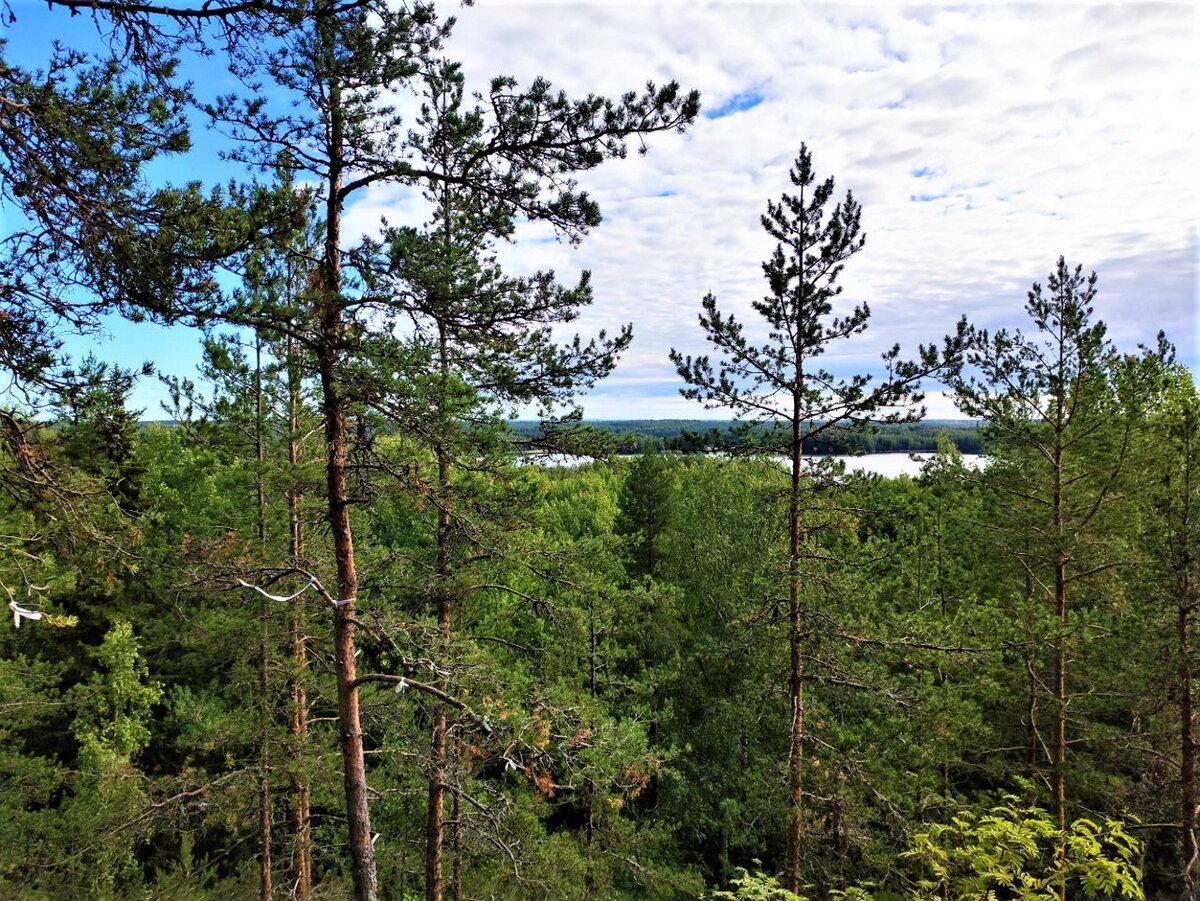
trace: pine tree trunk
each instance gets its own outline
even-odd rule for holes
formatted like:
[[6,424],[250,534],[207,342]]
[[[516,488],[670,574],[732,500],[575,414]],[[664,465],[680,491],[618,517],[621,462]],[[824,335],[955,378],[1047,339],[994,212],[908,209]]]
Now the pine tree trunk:
[[1061,560],[1056,564],[1055,583],[1055,607],[1059,633],[1055,642],[1054,679],[1055,711],[1052,771],[1052,785],[1054,809],[1057,824],[1060,829],[1065,829],[1067,820],[1066,805],[1065,771],[1067,740],[1067,642],[1066,631],[1068,619],[1064,565]]
[[788,771],[789,818],[787,840],[787,865],[785,887],[791,892],[799,894],[802,880],[801,849],[804,833],[805,810],[803,781],[805,722],[803,627],[799,578],[801,531],[799,494],[803,447],[801,424],[800,398],[796,395],[793,406],[791,452],[791,479],[789,497],[789,559],[788,570],[789,592],[789,639],[790,661],[789,697],[790,705],[790,741]]
[[[260,892],[261,901],[270,901],[273,893],[272,874],[272,831],[270,773],[270,744],[269,659],[270,652],[269,603],[263,596],[260,612],[261,628],[259,662],[259,697],[260,729],[259,796]],[[266,503],[263,470],[265,463],[262,374],[262,340],[260,334],[255,334],[255,442],[257,469],[256,476],[256,531],[260,551],[265,553],[266,537],[265,507]]]
[[[1026,565],[1024,577],[1024,612],[1021,617],[1025,619],[1024,656],[1027,678],[1027,696],[1026,701],[1027,723],[1026,774],[1031,782],[1036,778],[1039,762],[1039,685],[1037,675],[1037,650],[1033,624],[1029,620],[1034,603],[1034,585],[1031,571]],[[1027,530],[1023,536],[1026,558],[1030,553],[1030,536]],[[1037,799],[1030,799],[1032,803]]]
[[272,873],[272,830],[270,772],[270,745],[269,741],[270,719],[270,706],[267,695],[269,684],[269,602],[264,596],[261,608],[261,632],[259,681],[261,726],[259,776],[259,832],[260,854],[260,898],[264,901],[270,901],[273,894]]
[[[789,892],[799,895],[802,882],[801,848],[805,832],[804,773],[805,705],[804,689],[805,665],[800,587],[800,554],[802,541],[800,511],[800,483],[803,460],[804,352],[800,336],[800,322],[793,324],[792,351],[795,369],[791,395],[790,478],[788,516],[789,542],[788,568],[789,630],[789,686],[790,732],[788,774],[789,821],[786,847],[787,863],[785,886]],[[800,224],[797,251],[802,270],[808,245],[805,229],[805,185],[801,184],[799,194]],[[805,308],[805,276],[802,271],[798,281],[796,309],[801,316]]]
[[356,901],[377,901],[378,895],[368,804],[368,790],[358,694],[353,620],[358,586],[346,477],[347,425],[345,408],[334,383],[332,352],[326,347],[320,355],[321,377],[326,419],[325,428],[327,451],[327,483],[329,514],[337,570],[338,604],[334,612],[334,665],[337,687],[338,713],[352,874]]
[[[308,720],[307,696],[303,673],[308,666],[304,632],[303,595],[292,599],[289,623],[288,647],[291,660],[291,670],[288,680],[289,710],[289,727],[294,757],[303,762],[307,744]],[[289,417],[288,461],[294,483],[287,493],[289,528],[289,552],[293,564],[299,565],[304,552],[304,537],[299,505],[299,448],[301,376],[293,342],[289,335],[288,342]],[[298,901],[310,901],[312,889],[310,786],[307,775],[300,770],[293,775],[291,790],[292,798],[294,898]]]
[[[291,788],[292,792],[293,849],[294,895],[297,901],[310,901],[312,886],[310,786],[308,776],[301,771],[294,775]],[[301,598],[292,600],[293,612],[289,626],[289,646],[291,654],[293,674],[289,680],[289,696],[290,708],[289,729],[297,758],[303,760],[307,746],[308,714],[307,695],[301,673],[307,666],[302,617],[299,610]]]
[[[445,705],[439,703],[435,711],[431,742],[427,811],[425,877],[426,901],[442,901],[444,892],[443,879],[446,774],[447,770],[447,713]],[[435,587],[440,657],[449,654],[451,635],[451,608],[449,592],[451,525],[449,502],[451,463],[447,450],[440,444],[436,449],[438,502],[435,569]],[[441,407],[445,404],[449,375],[448,338],[445,326],[439,322],[439,354],[442,383]]]
[[585,858],[584,891],[583,896],[586,901],[591,901],[595,896],[594,849],[595,827],[593,810],[589,801],[585,831]]
[[327,99],[327,137],[326,230],[323,257],[319,266],[318,313],[321,341],[317,355],[325,424],[328,512],[337,572],[338,602],[334,612],[334,662],[351,869],[355,901],[378,901],[378,891],[368,803],[369,798],[356,672],[354,625],[358,584],[347,477],[348,418],[346,401],[340,394],[337,370],[346,329],[342,317],[340,251],[343,173],[345,166],[346,126],[336,62],[336,39],[331,30],[332,4],[325,2],[318,11],[318,35]]
[[[1200,896],[1200,856],[1197,845],[1196,758],[1195,714],[1193,688],[1194,673],[1190,664],[1191,651],[1189,637],[1189,605],[1180,605],[1177,621],[1179,664],[1181,748],[1181,824],[1183,859],[1183,898],[1187,901],[1196,901]],[[1185,598],[1191,593],[1185,589]],[[1186,587],[1187,577],[1185,573],[1184,580]]]
[[464,901],[463,877],[464,873],[462,841],[463,826],[461,805],[459,797],[456,792],[453,798],[452,814],[454,819],[453,834],[453,881],[454,901]]
[[1177,544],[1181,552],[1176,562],[1177,629],[1181,766],[1180,802],[1182,850],[1182,901],[1200,901],[1200,849],[1197,838],[1197,804],[1196,771],[1197,744],[1195,724],[1194,672],[1190,635],[1191,620],[1199,603],[1193,578],[1193,499],[1195,495],[1192,440],[1195,433],[1194,423],[1189,412],[1186,422],[1182,452],[1184,465],[1182,490],[1183,502],[1179,532],[1181,540]]
[[426,854],[425,865],[427,901],[443,901],[444,810],[447,718],[444,704],[439,704],[435,713],[431,744],[431,772],[429,777],[426,834]]
[[[1065,833],[1067,823],[1066,796],[1067,704],[1067,643],[1068,608],[1066,571],[1067,559],[1062,545],[1065,538],[1064,507],[1064,473],[1061,444],[1063,427],[1061,417],[1062,404],[1059,403],[1059,425],[1053,463],[1052,532],[1055,542],[1054,606],[1057,623],[1054,658],[1054,735],[1052,753],[1052,791],[1056,823],[1063,837],[1058,850],[1059,863],[1065,867],[1067,853]],[[1066,880],[1060,878],[1057,888],[1058,901],[1066,901]]]

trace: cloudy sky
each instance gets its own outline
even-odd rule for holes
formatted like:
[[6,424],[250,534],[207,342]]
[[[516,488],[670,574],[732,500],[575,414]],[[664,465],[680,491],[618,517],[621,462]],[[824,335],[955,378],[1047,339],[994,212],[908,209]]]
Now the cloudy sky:
[[[753,318],[749,305],[764,292],[760,264],[772,247],[757,221],[767,202],[788,187],[786,172],[803,140],[820,176],[831,174],[862,203],[867,247],[844,271],[845,298],[869,302],[874,315],[867,335],[829,358],[843,372],[870,370],[884,346],[939,340],[962,314],[983,327],[1022,326],[1024,296],[1033,280],[1044,280],[1059,255],[1100,273],[1097,312],[1120,347],[1130,350],[1164,328],[1194,371],[1199,371],[1196,98],[1200,58],[1196,3],[962,3],[954,5],[645,2],[533,3],[479,0],[461,12],[449,53],[463,60],[469,80],[482,89],[492,75],[544,76],[567,92],[617,94],[646,83],[674,80],[702,92],[703,116],[688,134],[655,136],[649,154],[610,163],[582,179],[604,211],[605,223],[575,249],[536,228],[525,228],[503,257],[514,270],[553,268],[567,281],[584,268],[592,270],[597,302],[578,325],[584,331],[632,321],[636,342],[616,373],[583,401],[590,419],[725,415],[682,400],[666,351],[705,352],[696,317],[704,293],[715,292],[721,308]],[[414,213],[403,192],[385,188],[365,196],[350,213],[355,228],[372,229],[384,212],[394,222]],[[117,329],[117,350],[153,357],[153,334]],[[929,414],[953,416],[953,408],[934,393]],[[187,365],[178,352],[166,369]]]

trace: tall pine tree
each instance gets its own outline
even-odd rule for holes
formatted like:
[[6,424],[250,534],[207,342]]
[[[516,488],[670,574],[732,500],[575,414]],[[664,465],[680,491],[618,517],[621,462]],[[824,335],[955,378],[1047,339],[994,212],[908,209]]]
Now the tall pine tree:
[[777,246],[762,268],[769,292],[752,306],[768,327],[767,343],[754,344],[737,318],[721,312],[712,293],[704,298],[700,324],[719,358],[715,366],[706,355],[693,358],[672,349],[671,358],[688,387],[680,392],[711,407],[728,407],[740,418],[780,425],[759,444],[762,449],[788,455],[790,479],[787,495],[787,609],[789,660],[790,748],[788,762],[788,810],[786,886],[792,893],[801,890],[806,805],[804,784],[806,735],[805,706],[806,663],[812,655],[807,645],[812,628],[804,570],[809,528],[805,522],[806,498],[815,469],[804,457],[805,441],[874,422],[903,422],[919,418],[919,381],[939,369],[958,352],[957,339],[947,339],[943,354],[935,347],[922,347],[918,361],[902,361],[897,344],[883,355],[885,374],[879,380],[866,373],[841,377],[821,365],[820,356],[866,331],[870,311],[866,304],[834,310],[842,288],[837,282],[846,262],[863,249],[866,237],[861,231],[861,208],[850,192],[832,206],[835,179],[818,180],[807,148],[803,143],[788,176],[797,194],[784,193],[778,202],[770,202],[760,221]]

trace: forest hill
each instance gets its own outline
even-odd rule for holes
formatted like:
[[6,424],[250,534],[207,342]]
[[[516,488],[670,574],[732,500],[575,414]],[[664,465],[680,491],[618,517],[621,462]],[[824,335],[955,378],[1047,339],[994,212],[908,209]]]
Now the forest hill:
[[[767,448],[777,443],[786,443],[786,436],[774,433],[771,426],[727,421],[676,419],[646,419],[642,420],[599,420],[583,423],[585,427],[610,437],[618,454],[637,454],[656,451],[695,453],[739,450],[757,446]],[[983,424],[973,420],[926,420],[921,422],[876,425],[868,430],[845,430],[804,441],[804,453],[819,455],[855,453],[931,453],[937,451],[939,439],[945,437],[960,452],[966,454],[983,454],[979,431]],[[535,439],[542,425],[535,421],[517,421],[509,424],[518,442]]]

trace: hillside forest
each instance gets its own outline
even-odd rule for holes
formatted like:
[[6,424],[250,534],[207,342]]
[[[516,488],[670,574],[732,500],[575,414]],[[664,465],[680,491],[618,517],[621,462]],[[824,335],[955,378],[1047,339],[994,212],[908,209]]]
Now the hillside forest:
[[[1200,559],[1200,395],[1165,335],[1152,347],[1115,347],[1093,309],[1101,278],[1061,258],[1013,305],[1012,327],[989,330],[965,320],[924,347],[888,349],[871,372],[852,373],[837,361],[869,328],[870,308],[841,296],[840,274],[866,246],[859,203],[818,170],[805,143],[761,220],[776,249],[762,264],[764,294],[735,315],[734,297],[694,299],[706,347],[666,348],[685,395],[736,422],[669,447],[644,430],[642,446],[582,423],[574,399],[613,370],[632,338],[629,328],[572,337],[569,325],[592,300],[591,279],[506,273],[496,252],[522,222],[544,223],[573,243],[601,224],[600,209],[575,178],[693,127],[701,99],[673,82],[607,100],[499,77],[480,90],[446,54],[454,22],[423,3],[227,0],[165,6],[112,0],[50,0],[51,13],[90,15],[98,40],[86,53],[59,45],[39,69],[0,60],[0,194],[19,219],[0,246],[0,584],[13,622],[0,630],[0,897],[19,899],[661,899],[665,901],[1200,899],[1196,812],[1196,620]],[[64,351],[67,334],[93,334],[112,314],[192,329],[204,356],[198,379],[166,378],[170,409],[143,414],[127,402],[141,373]],[[916,435],[927,384],[950,390],[987,465],[968,465],[948,431],[917,478],[854,474],[825,454]],[[346,229],[346,209],[374,184],[419,191],[430,218],[361,237]],[[157,179],[206,123],[222,135],[229,182],[168,184]],[[226,65],[242,90],[207,100],[177,71],[197,53]],[[549,451],[591,461],[564,467],[535,462]],[[510,422],[531,406],[543,412],[535,429]],[[420,101],[400,115],[397,90]]]

